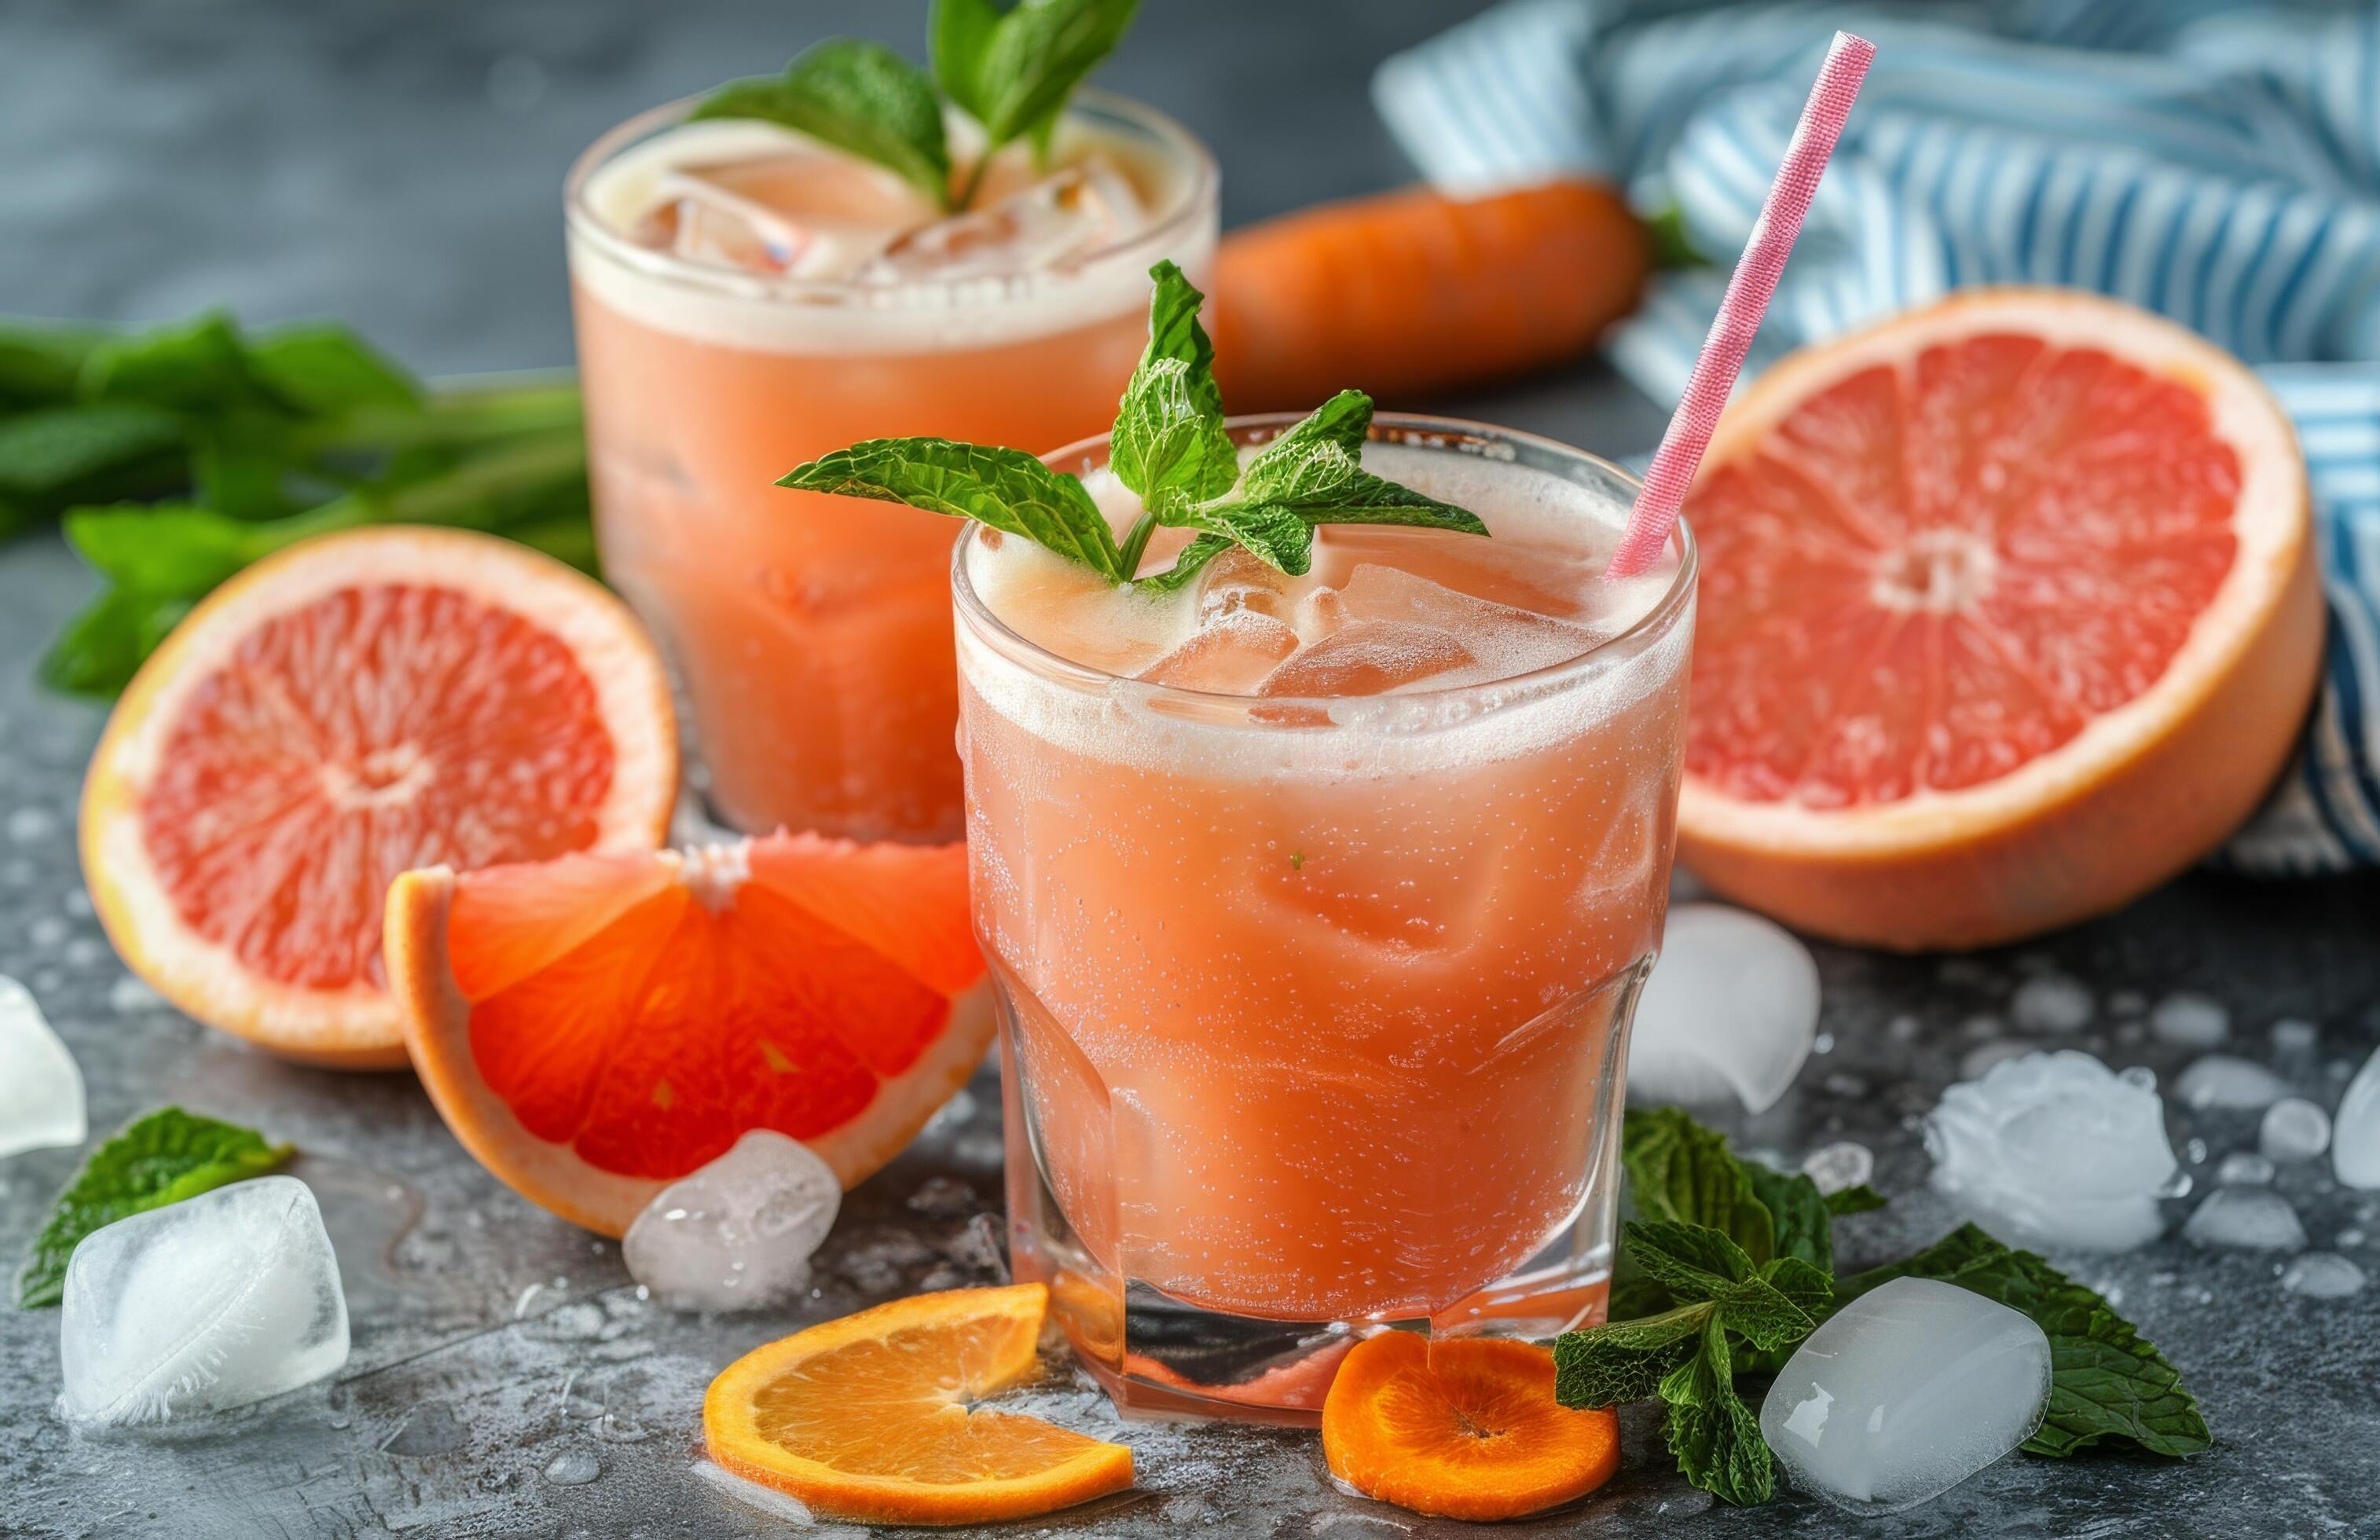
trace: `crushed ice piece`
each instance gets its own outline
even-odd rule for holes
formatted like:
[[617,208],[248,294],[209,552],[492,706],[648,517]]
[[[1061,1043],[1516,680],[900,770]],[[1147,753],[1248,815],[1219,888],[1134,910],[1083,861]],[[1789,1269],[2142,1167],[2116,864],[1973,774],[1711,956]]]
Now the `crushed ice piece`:
[[2263,1109],[2289,1095],[2289,1085],[2263,1065],[2229,1055],[2207,1054],[2190,1064],[2176,1080],[2175,1094],[2189,1108],[2251,1110]]
[[938,1174],[929,1178],[906,1201],[906,1207],[912,1211],[932,1218],[947,1219],[963,1217],[976,1212],[979,1201],[974,1187],[961,1179]]
[[2347,1298],[2360,1293],[2368,1282],[2364,1270],[2351,1260],[2333,1252],[2307,1252],[2292,1258],[2283,1270],[2279,1280],[2284,1291],[2312,1298],[2327,1299]]
[[2164,1230],[2156,1202],[2185,1185],[2165,1129],[2162,1104],[2146,1072],[2119,1075],[2090,1054],[2070,1049],[2031,1055],[1997,1065],[1979,1080],[1950,1086],[1924,1125],[1926,1146],[1935,1162],[1933,1185],[1986,1228],[2012,1243],[2090,1251],[2127,1251],[2152,1240]]
[[1822,1194],[1831,1194],[1866,1183],[1873,1176],[1875,1162],[1873,1151],[1864,1145],[1851,1141],[1840,1141],[1825,1146],[1814,1151],[1802,1162],[1801,1171],[1811,1178]]
[[593,1482],[601,1476],[602,1468],[598,1457],[588,1450],[573,1449],[559,1454],[546,1465],[542,1473],[549,1483],[560,1485],[580,1485]]
[[1293,654],[1260,680],[1255,693],[1265,697],[1338,697],[1379,695],[1474,666],[1480,660],[1453,634],[1427,625],[1390,620],[1352,620],[1330,635]]
[[2311,1052],[2319,1043],[2319,1029],[2314,1023],[2299,1019],[2284,1019],[2275,1023],[2271,1029],[2271,1037],[2276,1049],[2283,1053],[2302,1054]]
[[2365,1190],[2380,1188],[2380,1049],[2375,1049],[2349,1085],[2333,1118],[2331,1150],[2335,1175],[2347,1186]]
[[2277,1163],[2291,1163],[2313,1160],[2329,1146],[2332,1130],[2330,1118],[2316,1103],[2293,1096],[2276,1102],[2265,1110],[2259,1131],[2259,1147],[2263,1157]]
[[1630,1049],[1629,1094],[1648,1101],[1705,1105],[1734,1097],[1752,1112],[1765,1111],[1784,1095],[1810,1053],[1819,1013],[1819,975],[1810,952],[1793,935],[1764,917],[1727,905],[1694,903],[1670,910],[1662,952],[1638,1002]]
[[1220,694],[1249,694],[1298,649],[1298,634],[1288,624],[1254,609],[1237,609],[1220,612],[1177,646],[1141,670],[1135,677],[1147,683]]
[[2192,1244],[2215,1248],[2295,1252],[2304,1249],[2309,1241],[2298,1215],[2288,1201],[2265,1187],[2222,1187],[2208,1194],[2186,1221],[2181,1234]]
[[2216,1181],[2224,1186],[2249,1186],[2268,1185],[2275,1180],[2276,1169],[2273,1161],[2260,1154],[2250,1152],[2236,1152],[2225,1157],[2216,1170]]
[[633,1278],[673,1308],[709,1311],[745,1310],[779,1303],[809,1284],[811,1257],[830,1231],[839,1208],[843,1190],[832,1169],[806,1146],[772,1130],[747,1132],[726,1154],[660,1191],[633,1222],[622,1243],[622,1258]]
[[665,172],[656,186],[654,204],[633,230],[631,237],[646,247],[667,251],[692,261],[767,275],[795,273],[816,241],[813,233],[781,212],[726,185],[698,168],[685,167]]
[[2029,978],[2016,989],[2010,1005],[2010,1017],[2019,1030],[2038,1034],[2063,1035],[2078,1032],[2089,1025],[2096,1010],[2090,988],[2069,976],[2053,973]]
[[1959,1077],[1963,1080],[1980,1079],[1997,1065],[2027,1056],[2036,1050],[2031,1043],[2016,1039],[1998,1039],[1979,1044],[1961,1058],[1959,1067]]
[[1760,1408],[1761,1433],[1795,1485],[1851,1511],[1878,1515],[1929,1500],[2012,1452],[2042,1425],[2051,1388],[2051,1348],[2039,1325],[2004,1304],[1949,1283],[1904,1277],[1854,1299],[1804,1340],[1778,1376]]
[[0,975],[0,1159],[33,1149],[79,1146],[87,1137],[85,1093],[81,1074],[69,1050],[50,1026],[33,996],[17,980]]
[[275,1175],[242,1182],[108,1224],[80,1242],[69,1261],[59,1328],[64,1388],[59,1410],[70,1421],[97,1427],[149,1424],[240,1406],[296,1388],[336,1371],[348,1358],[350,1328],[335,1256],[311,1190],[296,1178]]
[[2185,991],[2173,994],[2159,1001],[2149,1016],[2151,1031],[2159,1040],[2178,1046],[2208,1049],[2226,1040],[2229,1032],[2228,1011],[2219,1002],[2205,995]]
[[979,278],[1010,278],[1067,266],[1129,233],[1147,219],[1139,195],[1129,179],[1103,158],[1093,157],[1058,171],[984,208],[961,212],[905,233],[856,270],[856,277],[863,283],[947,282]]

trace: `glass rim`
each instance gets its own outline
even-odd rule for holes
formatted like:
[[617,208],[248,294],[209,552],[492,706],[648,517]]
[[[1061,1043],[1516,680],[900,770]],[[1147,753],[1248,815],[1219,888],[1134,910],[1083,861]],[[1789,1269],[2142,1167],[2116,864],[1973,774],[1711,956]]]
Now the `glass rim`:
[[[640,112],[601,134],[573,163],[563,182],[565,229],[610,260],[651,277],[743,298],[773,301],[841,303],[895,296],[934,295],[950,309],[995,309],[1017,298],[1005,288],[986,285],[981,277],[907,280],[890,284],[764,275],[698,263],[638,244],[611,224],[589,202],[588,193],[594,175],[634,143],[686,121],[701,95],[688,95]],[[1173,116],[1130,98],[1090,86],[1076,91],[1067,113],[1086,106],[1148,130],[1190,166],[1190,176],[1177,202],[1153,222],[1075,259],[1070,273],[1103,264],[1138,248],[1167,246],[1217,202],[1220,175],[1211,151]]]
[[[1136,679],[1066,658],[1021,634],[996,615],[973,586],[967,568],[969,552],[985,527],[970,519],[952,546],[951,582],[954,607],[966,627],[1013,661],[1080,689],[1099,691],[1124,685],[1152,700],[1172,700],[1193,709],[1325,708],[1352,701],[1408,703],[1415,709],[1516,690],[1547,691],[1596,671],[1611,653],[1670,628],[1693,597],[1698,570],[1698,551],[1686,519],[1679,517],[1668,544],[1678,557],[1678,569],[1659,600],[1630,625],[1567,660],[1502,678],[1362,697],[1260,697],[1201,690]],[[1392,412],[1376,414],[1366,438],[1451,454],[1480,453],[1492,444],[1525,449],[1548,458],[1593,467],[1632,492],[1642,491],[1640,479],[1608,458],[1545,436],[1457,418]],[[1279,412],[1227,417],[1225,427],[1245,443],[1258,443],[1301,420],[1307,414]],[[1106,458],[1110,438],[1103,434],[1087,437],[1038,456],[1045,463],[1063,471],[1073,463]],[[1276,732],[1280,723],[1241,722]]]

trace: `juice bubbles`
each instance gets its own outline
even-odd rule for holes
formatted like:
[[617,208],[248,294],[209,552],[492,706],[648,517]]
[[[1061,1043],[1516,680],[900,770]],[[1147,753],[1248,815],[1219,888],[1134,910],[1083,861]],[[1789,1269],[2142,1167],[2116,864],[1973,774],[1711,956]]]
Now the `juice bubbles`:
[[[1610,585],[1599,578],[1633,486],[1609,466],[1542,441],[1460,425],[1381,418],[1366,468],[1481,515],[1494,534],[1326,525],[1308,576],[1290,580],[1234,551],[1174,597],[1120,590],[1026,542],[972,530],[954,570],[977,928],[1003,998],[1013,1239],[1022,1272],[1047,1277],[1078,1348],[1125,1402],[1296,1416],[1311,1412],[1355,1323],[1408,1320],[1548,1334],[1598,1309],[1609,1263],[1626,1023],[1665,916],[1694,606],[1690,547],[1653,574]],[[1086,479],[1121,526],[1131,495],[1094,469]]]
[[[864,439],[929,434],[1040,450],[1103,427],[1144,344],[1148,266],[1168,256],[1196,273],[1210,261],[1216,229],[1215,176],[1206,152],[1167,118],[1117,99],[1082,92],[1043,169],[1019,145],[996,157],[969,212],[948,218],[898,177],[765,122],[684,121],[684,103],[634,120],[594,146],[573,172],[567,191],[570,259],[599,545],[606,572],[660,638],[688,704],[712,807],[743,830],[807,829],[861,839],[951,840],[962,831],[947,570],[952,522],[905,506],[860,504],[772,486],[795,464]],[[955,159],[973,164],[965,124],[953,124]]]

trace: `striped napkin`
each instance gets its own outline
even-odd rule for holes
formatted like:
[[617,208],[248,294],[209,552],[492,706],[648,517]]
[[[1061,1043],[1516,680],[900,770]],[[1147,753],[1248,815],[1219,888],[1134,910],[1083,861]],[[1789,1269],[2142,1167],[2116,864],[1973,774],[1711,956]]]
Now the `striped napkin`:
[[[2224,858],[2260,874],[2328,872],[2380,863],[2380,6],[2234,0],[2001,0],[1993,4],[1663,4],[1657,0],[1510,0],[1381,67],[1373,95],[1390,128],[1428,178],[1459,191],[1585,171],[1620,182],[1642,212],[1675,210],[1692,247],[1728,261],[1743,247],[1828,41],[1839,27],[1876,41],[1878,55],[1746,368],[1968,284],[2032,283],[2091,287],[2179,319],[2255,366],[2296,422],[2312,470],[2332,612],[2327,681],[2295,766]],[[1707,267],[1662,274],[1641,312],[1609,339],[1614,364],[1658,401],[1675,402],[1718,306],[1726,273]]]

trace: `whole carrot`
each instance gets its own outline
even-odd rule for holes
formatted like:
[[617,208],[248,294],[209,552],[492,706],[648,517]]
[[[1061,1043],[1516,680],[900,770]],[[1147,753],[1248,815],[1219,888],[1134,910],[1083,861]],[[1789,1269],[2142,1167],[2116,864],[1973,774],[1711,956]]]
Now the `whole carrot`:
[[1600,183],[1566,180],[1464,200],[1420,187],[1318,207],[1236,230],[1221,242],[1216,280],[1215,368],[1225,400],[1234,411],[1307,408],[1340,388],[1357,387],[1393,407],[1417,406],[1451,388],[1546,366],[1575,356],[1637,303],[1651,261],[1646,234],[1615,190]]

